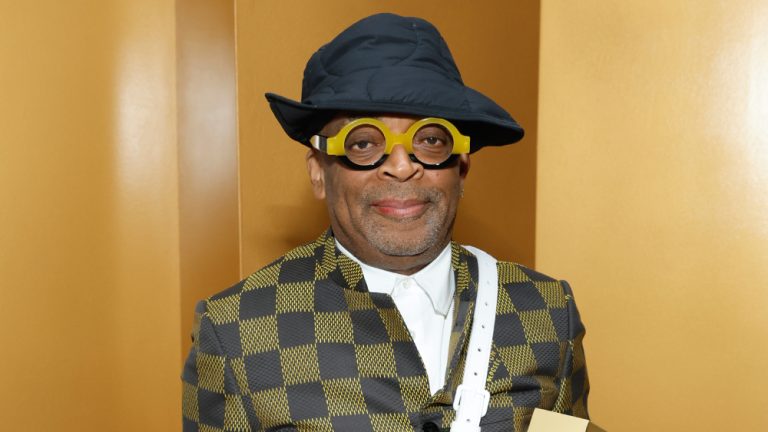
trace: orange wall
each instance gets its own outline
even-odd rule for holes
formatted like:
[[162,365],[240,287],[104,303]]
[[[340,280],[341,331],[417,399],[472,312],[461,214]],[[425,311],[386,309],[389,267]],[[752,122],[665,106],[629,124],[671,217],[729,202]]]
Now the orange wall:
[[176,0],[177,82],[179,185],[181,313],[181,355],[185,358],[191,344],[190,335],[195,302],[240,280],[240,258],[238,176],[237,156],[234,15],[234,3],[230,0]]
[[538,2],[483,2],[483,8],[474,3],[459,1],[403,1],[373,2],[350,1],[304,2],[290,0],[265,2],[237,1],[238,90],[243,274],[249,274],[296,245],[312,240],[329,225],[323,204],[312,197],[305,168],[305,148],[287,138],[274,118],[263,96],[268,90],[299,100],[304,65],[313,52],[353,22],[372,13],[385,11],[425,17],[437,25],[451,48],[466,83],[491,96],[508,109],[527,130],[526,140],[512,147],[484,150],[472,156],[472,166],[456,226],[456,239],[481,246],[498,256],[533,265],[534,254],[536,125],[539,13]]
[[[0,4],[0,153],[0,328],[0,415],[4,429],[32,431],[133,430],[179,430],[179,358],[185,354],[193,301],[223,288],[298,243],[309,240],[327,225],[324,206],[312,199],[304,172],[304,149],[284,136],[262,97],[267,90],[298,98],[303,65],[311,53],[353,20],[382,9],[384,2],[283,2],[74,0]],[[588,328],[587,350],[593,386],[591,405],[593,417],[610,430],[730,430],[729,417],[743,430],[768,430],[768,416],[759,404],[768,376],[762,368],[768,325],[765,289],[768,257],[768,137],[762,123],[768,108],[768,31],[768,8],[759,0],[734,3],[634,0],[613,4],[589,0],[580,2],[544,2],[540,21],[538,4],[485,3],[483,8],[460,1],[386,2],[387,10],[428,17],[442,30],[468,83],[506,105],[529,131],[522,144],[475,154],[455,237],[484,247],[498,256],[520,261],[572,282]]]
[[0,4],[0,186],[0,347],[0,429],[11,431],[179,431],[179,358],[180,346],[177,160],[175,110],[174,1],[141,0],[6,2]]
[[587,327],[586,349],[592,382],[591,413],[600,425],[615,431],[768,431],[765,390],[768,384],[765,365],[768,349],[768,153],[768,3],[762,0],[736,2],[645,0],[614,2],[590,0],[575,2],[543,2],[542,17],[536,266],[571,281]]

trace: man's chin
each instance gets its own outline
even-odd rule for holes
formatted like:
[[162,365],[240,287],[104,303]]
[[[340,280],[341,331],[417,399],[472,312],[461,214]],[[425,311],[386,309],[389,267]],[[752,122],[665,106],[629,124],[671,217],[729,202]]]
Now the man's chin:
[[377,233],[368,237],[370,244],[383,255],[395,257],[413,257],[422,255],[431,249],[439,239],[433,236],[422,233],[418,234],[408,231],[399,231],[394,234],[385,234],[382,232]]
[[432,207],[428,210],[413,217],[389,217],[372,211],[363,218],[364,222],[361,227],[361,231],[367,242],[383,255],[394,257],[412,257],[421,256],[433,249],[439,243],[445,241],[446,233],[440,218]]

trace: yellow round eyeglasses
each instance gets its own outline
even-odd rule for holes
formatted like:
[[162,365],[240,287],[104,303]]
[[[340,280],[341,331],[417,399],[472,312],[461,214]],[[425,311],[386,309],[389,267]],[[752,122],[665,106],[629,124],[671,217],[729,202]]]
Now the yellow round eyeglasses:
[[333,137],[315,135],[309,140],[313,147],[329,155],[341,157],[344,162],[352,168],[363,170],[374,169],[381,165],[391,153],[396,145],[402,145],[409,154],[412,160],[421,164],[427,169],[438,169],[448,166],[460,154],[470,153],[470,138],[461,134],[452,123],[444,119],[431,117],[417,120],[402,134],[393,133],[382,121],[374,118],[359,118],[348,123]]

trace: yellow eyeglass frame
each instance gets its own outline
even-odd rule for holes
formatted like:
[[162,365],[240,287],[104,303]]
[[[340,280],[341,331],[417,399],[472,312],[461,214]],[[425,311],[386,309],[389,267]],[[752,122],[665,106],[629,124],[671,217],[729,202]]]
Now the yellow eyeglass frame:
[[[413,136],[423,127],[429,125],[439,125],[446,129],[450,134],[453,140],[452,155],[470,153],[470,137],[461,134],[454,124],[445,119],[432,117],[417,120],[403,134],[395,134],[380,120],[373,118],[359,118],[348,123],[335,135],[331,137],[326,137],[319,135],[315,135],[309,140],[313,147],[329,155],[338,156],[345,156],[345,141],[349,132],[362,125],[372,125],[381,131],[385,140],[385,148],[384,155],[390,155],[396,145],[402,145],[410,155],[414,155],[413,142]],[[378,165],[378,162],[370,166]]]

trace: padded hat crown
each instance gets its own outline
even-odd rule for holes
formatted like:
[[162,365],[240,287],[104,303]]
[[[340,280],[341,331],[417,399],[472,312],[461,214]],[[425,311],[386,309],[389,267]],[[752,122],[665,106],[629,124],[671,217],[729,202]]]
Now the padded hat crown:
[[483,146],[511,144],[523,138],[523,130],[505,110],[484,95],[464,85],[460,73],[444,40],[436,28],[424,19],[388,14],[377,14],[358,21],[312,55],[304,71],[301,103],[267,92],[266,97],[276,117],[288,135],[295,140],[309,146],[310,137],[315,134],[338,112],[393,113],[446,118],[451,121],[465,134],[471,137],[471,148],[474,152]]

